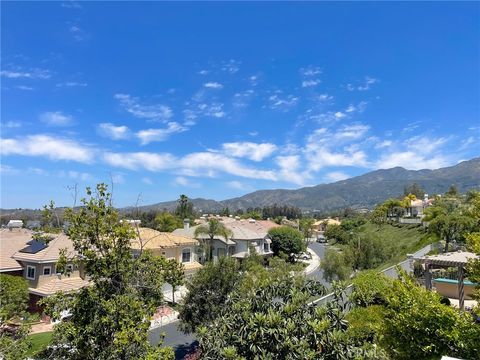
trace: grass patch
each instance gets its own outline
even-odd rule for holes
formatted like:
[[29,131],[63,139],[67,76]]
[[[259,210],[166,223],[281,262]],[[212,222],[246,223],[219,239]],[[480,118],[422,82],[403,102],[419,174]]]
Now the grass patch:
[[52,339],[53,332],[45,332],[41,333],[37,333],[28,336],[31,341],[32,346],[28,352],[28,356],[33,356],[37,354],[47,348],[47,347],[50,343]]

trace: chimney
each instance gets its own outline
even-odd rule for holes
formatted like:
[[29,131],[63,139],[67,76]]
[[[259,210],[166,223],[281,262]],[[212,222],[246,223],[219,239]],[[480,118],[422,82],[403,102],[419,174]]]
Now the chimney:
[[184,230],[188,230],[190,226],[190,220],[187,218],[186,217],[183,221],[184,226]]

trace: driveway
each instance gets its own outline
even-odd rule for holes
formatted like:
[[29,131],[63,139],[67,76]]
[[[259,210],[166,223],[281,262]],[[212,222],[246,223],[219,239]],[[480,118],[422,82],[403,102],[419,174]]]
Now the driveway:
[[183,359],[186,354],[195,347],[198,343],[195,338],[191,335],[186,335],[180,330],[178,328],[179,321],[178,321],[153,329],[149,331],[148,340],[152,345],[156,345],[159,343],[161,334],[165,336],[163,342],[162,346],[170,346],[174,349],[175,353],[175,359],[179,360]]

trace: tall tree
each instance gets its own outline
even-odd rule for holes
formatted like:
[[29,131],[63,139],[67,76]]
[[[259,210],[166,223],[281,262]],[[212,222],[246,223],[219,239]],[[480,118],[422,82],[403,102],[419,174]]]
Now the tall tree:
[[[208,219],[207,225],[201,225],[196,228],[194,234],[195,238],[200,239],[202,243],[206,257],[207,262],[212,259],[213,246],[213,242],[216,237],[223,237],[226,241],[232,235],[231,231],[225,227],[225,225],[215,218]],[[207,237],[207,239],[204,238]]]
[[112,205],[112,199],[106,185],[98,184],[95,191],[87,187],[87,198],[82,199],[80,208],[66,210],[66,217],[70,222],[69,235],[78,254],[78,261],[82,262],[85,273],[90,280],[91,284],[75,293],[59,294],[45,299],[46,313],[57,319],[62,311],[71,313],[68,321],[63,321],[55,326],[53,338],[54,346],[50,347],[48,358],[53,359],[150,359],[157,357],[169,359],[173,358],[173,351],[168,348],[153,347],[149,344],[147,336],[151,318],[157,306],[162,302],[161,293],[162,277],[161,268],[152,255],[148,252],[142,252],[137,258],[131,257],[130,242],[136,235],[134,229],[128,223],[120,221],[118,212]]
[[306,241],[307,241],[312,237],[314,228],[313,226],[315,221],[313,218],[301,218],[299,222],[299,227],[303,234]]
[[180,263],[174,259],[165,259],[164,269],[163,273],[163,277],[166,282],[171,285],[172,289],[172,303],[175,304],[175,292],[178,287],[184,284],[185,276],[184,274],[185,270],[184,264]]
[[183,194],[179,196],[178,205],[175,211],[175,214],[183,220],[183,219],[188,218],[192,220],[193,220],[193,205],[189,200],[189,198],[185,195]]
[[415,197],[420,199],[424,197],[425,191],[421,188],[419,184],[415,183],[412,184],[404,187],[404,196],[408,196],[410,194],[417,196]]
[[463,241],[465,240],[464,236],[470,231],[472,230],[475,225],[475,221],[471,217],[458,213],[452,213],[454,214],[440,215],[433,219],[429,224],[429,231],[434,233],[441,238],[445,240],[445,252],[448,251],[448,245],[453,241]]

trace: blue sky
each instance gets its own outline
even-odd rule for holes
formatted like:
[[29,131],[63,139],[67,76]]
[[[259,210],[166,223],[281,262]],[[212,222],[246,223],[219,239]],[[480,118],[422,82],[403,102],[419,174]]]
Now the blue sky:
[[72,205],[69,187],[77,183],[80,188],[113,179],[115,201],[118,206],[134,205],[140,193],[140,204],[176,199],[179,194],[221,200],[259,189],[294,188],[341,180],[377,169],[401,166],[411,169],[438,168],[480,155],[479,2],[375,3],[262,3],[2,2],[1,77],[1,207],[39,207],[53,199],[60,205]]

